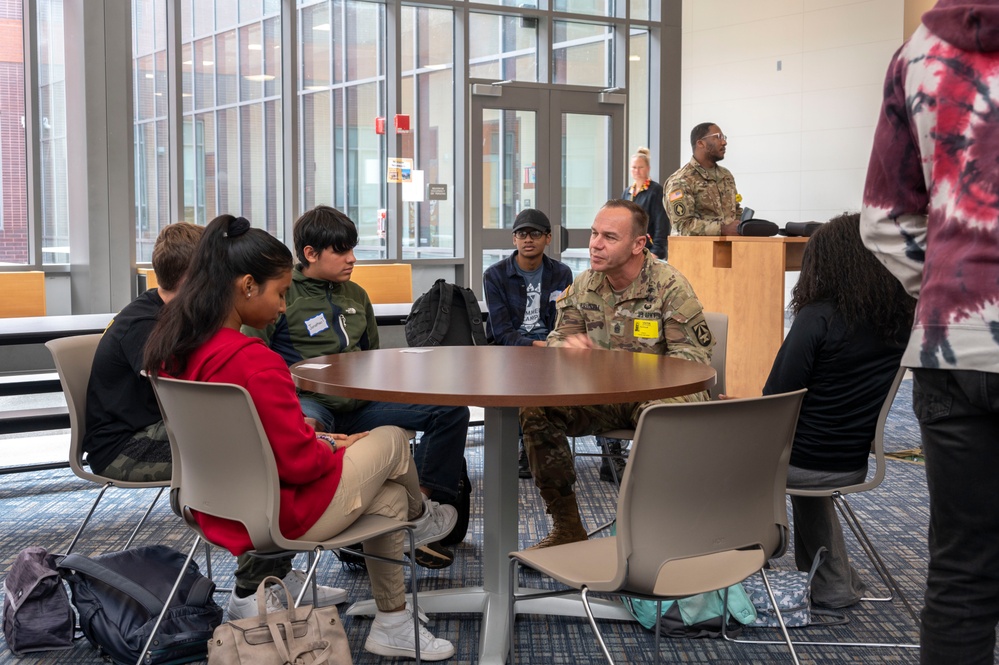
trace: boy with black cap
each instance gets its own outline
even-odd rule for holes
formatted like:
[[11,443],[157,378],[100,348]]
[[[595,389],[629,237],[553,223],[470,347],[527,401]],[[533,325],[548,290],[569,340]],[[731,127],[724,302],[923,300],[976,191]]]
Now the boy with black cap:
[[[554,326],[556,315],[555,299],[572,283],[572,272],[568,266],[545,255],[545,249],[551,244],[551,225],[547,216],[539,210],[529,208],[521,211],[516,217],[512,231],[515,250],[511,256],[488,268],[483,275],[485,298],[488,310],[487,331],[489,339],[500,345],[545,346],[545,339]],[[522,445],[520,455],[520,478],[530,478],[530,471]]]

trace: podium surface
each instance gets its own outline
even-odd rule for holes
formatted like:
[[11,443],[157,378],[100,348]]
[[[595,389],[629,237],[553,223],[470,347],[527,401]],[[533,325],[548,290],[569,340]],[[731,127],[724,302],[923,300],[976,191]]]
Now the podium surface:
[[671,236],[669,240],[669,262],[688,279],[706,311],[720,312],[729,315],[728,345],[726,368],[726,389],[730,395],[737,397],[759,396],[783,339],[784,321],[785,275],[787,271],[799,271],[807,237]]

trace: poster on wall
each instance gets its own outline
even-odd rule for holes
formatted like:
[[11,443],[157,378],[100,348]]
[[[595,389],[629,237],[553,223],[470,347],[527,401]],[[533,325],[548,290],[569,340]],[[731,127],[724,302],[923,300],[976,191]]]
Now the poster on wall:
[[408,158],[389,158],[388,165],[387,181],[390,183],[412,182],[412,176],[413,160]]
[[411,173],[411,180],[402,182],[401,195],[404,202],[424,202],[424,171],[420,170],[413,170]]

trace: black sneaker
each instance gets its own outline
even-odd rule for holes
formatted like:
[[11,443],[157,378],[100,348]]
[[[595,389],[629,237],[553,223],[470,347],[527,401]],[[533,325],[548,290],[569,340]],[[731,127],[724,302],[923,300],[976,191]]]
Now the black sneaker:
[[521,479],[532,479],[532,474],[529,463],[523,443],[521,438],[519,450],[518,467],[518,477]]
[[422,567],[430,569],[442,569],[452,565],[454,558],[453,552],[438,542],[432,542],[416,548],[416,563]]

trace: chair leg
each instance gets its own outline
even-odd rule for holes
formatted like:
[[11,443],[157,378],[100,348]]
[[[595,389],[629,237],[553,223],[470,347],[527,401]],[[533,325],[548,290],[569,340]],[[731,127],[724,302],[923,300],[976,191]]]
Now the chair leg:
[[509,588],[509,596],[510,602],[509,606],[508,629],[509,633],[508,638],[508,661],[511,665],[515,665],[516,661],[515,650],[515,641],[516,601],[516,591],[518,586],[519,576],[519,568],[517,559],[511,558],[510,563]]
[[764,568],[760,568],[760,573],[764,582],[770,601],[775,610],[776,616],[786,644],[790,652],[793,661],[796,665],[800,665],[798,658],[783,618],[777,601],[770,584]]
[[661,628],[662,606],[662,601],[657,599],[657,606],[655,630],[655,644],[656,656],[655,661],[657,664],[661,662]]
[[613,660],[608,650],[597,625],[588,600],[588,588],[585,586],[581,586],[581,599],[588,619],[603,653],[609,665],[615,665]]
[[143,525],[153,509],[166,487],[160,487],[157,493],[142,517],[134,529],[123,549],[128,549],[132,543],[140,529]]
[[918,614],[909,602],[863,528],[860,521],[844,495],[835,495],[833,499],[844,521],[850,528],[865,554],[887,589],[887,597],[865,597],[861,600],[879,602],[890,601],[897,595],[917,625],[921,623]]
[[294,607],[299,607],[307,588],[311,586],[313,594],[313,607],[318,607],[318,585],[316,579],[316,572],[321,554],[321,549],[318,547],[308,552],[309,567],[302,588],[294,602]]
[[67,555],[72,552],[80,537],[90,520],[97,506],[101,500],[105,492],[112,486],[112,482],[106,482],[103,486],[80,527],[77,531],[65,553]]
[[165,615],[169,610],[170,606],[184,575],[196,552],[201,539],[199,535],[195,535],[191,548],[185,561],[169,594],[163,604],[163,608],[158,616],[149,636],[140,653],[135,665],[142,665],[146,655],[155,639],[162,621]]
[[[416,665],[420,665],[421,661],[420,626],[418,595],[418,579],[415,556],[410,556],[408,563],[410,568],[411,578],[412,596],[415,645],[415,661]],[[409,552],[416,553],[414,528],[410,527],[406,529],[406,533],[409,543]]]

